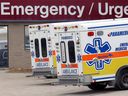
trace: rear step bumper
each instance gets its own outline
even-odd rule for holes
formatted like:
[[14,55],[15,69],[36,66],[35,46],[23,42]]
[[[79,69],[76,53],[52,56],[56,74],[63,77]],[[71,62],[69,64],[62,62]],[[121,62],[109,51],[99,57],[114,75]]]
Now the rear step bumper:
[[89,85],[92,81],[92,77],[89,75],[85,75],[81,76],[77,75],[78,76],[74,75],[76,76],[71,75],[69,76],[58,76],[59,82],[59,84],[68,85],[77,85],[75,86],[80,85]]
[[57,75],[57,71],[56,68],[34,68],[36,69],[32,69],[33,76],[35,77],[48,76],[56,76]]

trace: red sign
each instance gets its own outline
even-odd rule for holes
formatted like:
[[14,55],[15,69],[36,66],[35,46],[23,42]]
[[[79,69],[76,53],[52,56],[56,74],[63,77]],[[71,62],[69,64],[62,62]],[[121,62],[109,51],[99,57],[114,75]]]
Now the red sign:
[[78,20],[91,20],[100,19],[117,18],[128,17],[128,0],[0,0],[0,20],[39,20]]

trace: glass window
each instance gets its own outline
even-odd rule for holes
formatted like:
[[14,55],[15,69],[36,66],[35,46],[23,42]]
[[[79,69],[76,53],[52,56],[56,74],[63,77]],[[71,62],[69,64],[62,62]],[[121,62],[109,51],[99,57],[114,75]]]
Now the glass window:
[[68,49],[69,53],[68,51],[69,55],[69,60],[71,63],[75,63],[76,61],[75,54],[75,50],[74,41],[68,41]]
[[8,67],[8,44],[7,46],[8,42],[8,37],[7,39],[8,35],[8,26],[5,26],[1,25],[0,28],[0,67]]
[[29,36],[28,26],[25,26],[25,35],[24,40],[25,44],[24,42],[25,46],[25,49],[28,50],[30,49],[30,45]]
[[61,59],[63,63],[66,63],[67,59],[66,61],[66,49],[65,42],[63,40],[60,44],[61,54]]
[[47,57],[47,43],[46,38],[42,38],[41,41],[42,54],[42,57]]
[[7,35],[8,27],[6,26],[0,26],[0,41],[7,41]]
[[35,39],[35,49],[36,57],[39,58],[40,57],[39,44],[39,40],[37,39]]
[[8,54],[7,49],[4,49],[3,53],[3,57],[2,55],[3,59],[7,59],[8,58]]

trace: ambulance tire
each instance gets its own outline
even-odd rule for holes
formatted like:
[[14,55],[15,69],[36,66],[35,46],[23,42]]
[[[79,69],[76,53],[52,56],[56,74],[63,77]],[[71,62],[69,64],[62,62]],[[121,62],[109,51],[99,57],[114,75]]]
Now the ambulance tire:
[[101,82],[103,83],[92,83],[89,85],[88,86],[90,89],[95,90],[102,90],[106,88],[107,87],[107,83],[105,82]]
[[125,70],[119,71],[121,72],[117,74],[116,79],[115,88],[118,89],[123,90],[128,89],[128,69],[123,69]]

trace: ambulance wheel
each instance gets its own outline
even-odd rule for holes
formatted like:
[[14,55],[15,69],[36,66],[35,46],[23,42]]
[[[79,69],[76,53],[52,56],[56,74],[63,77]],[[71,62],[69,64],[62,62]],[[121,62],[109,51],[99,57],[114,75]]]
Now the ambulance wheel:
[[116,81],[115,88],[118,89],[122,89],[120,90],[128,89],[128,69],[123,69],[125,70],[120,71],[119,75],[118,73],[116,77]]
[[108,83],[105,82],[101,83],[92,83],[89,85],[88,86],[90,89],[95,90],[102,90],[106,88],[107,84]]

